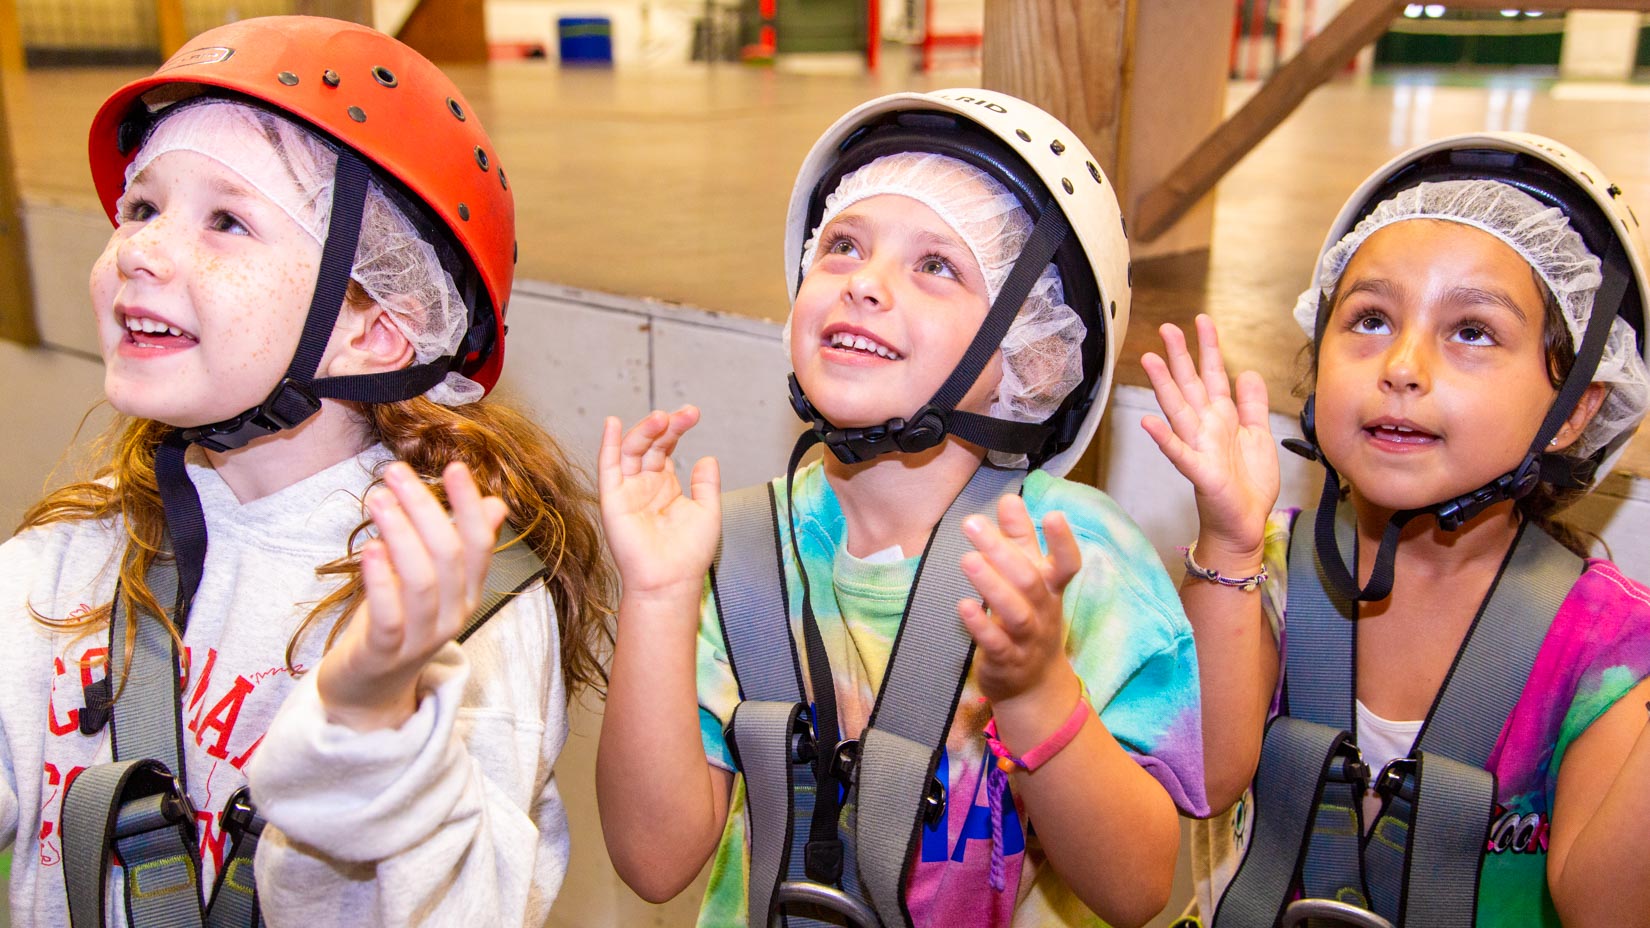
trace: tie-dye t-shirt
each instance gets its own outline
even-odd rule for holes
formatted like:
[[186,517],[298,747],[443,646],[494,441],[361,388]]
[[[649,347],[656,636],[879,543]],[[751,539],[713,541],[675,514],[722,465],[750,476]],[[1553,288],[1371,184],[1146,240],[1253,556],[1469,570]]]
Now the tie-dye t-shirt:
[[[1498,792],[1494,816],[1487,833],[1485,857],[1480,879],[1476,924],[1482,928],[1560,925],[1546,879],[1548,833],[1560,766],[1567,749],[1580,734],[1650,673],[1650,589],[1623,576],[1612,562],[1592,558],[1562,604],[1542,644],[1528,680],[1489,757],[1487,768],[1496,775]],[[1192,861],[1197,890],[1194,902],[1207,916],[1232,876],[1251,835],[1249,792],[1232,809],[1208,821],[1193,823]],[[1263,591],[1263,606],[1276,631],[1283,628],[1290,524],[1295,510],[1274,513],[1267,528],[1266,563],[1272,578]]]
[[[1058,510],[1066,515],[1082,548],[1083,568],[1064,593],[1068,655],[1108,730],[1164,787],[1182,810],[1205,813],[1196,658],[1190,628],[1163,565],[1135,524],[1103,492],[1034,471],[1025,482],[1023,496],[1039,532],[1043,515]],[[1087,926],[1100,924],[1045,862],[1033,834],[1027,836],[1024,810],[1005,797],[1003,823],[1006,887],[999,893],[987,882],[992,843],[985,773],[990,759],[982,733],[991,713],[971,678],[965,685],[938,769],[948,796],[945,819],[922,832],[906,896],[917,926]],[[833,671],[843,738],[858,738],[874,703],[917,567],[917,557],[877,564],[846,553],[844,516],[818,464],[798,472],[795,519],[813,594],[813,605]],[[722,728],[739,700],[713,599],[706,595],[698,645],[698,686],[703,744],[710,763],[733,770]],[[699,920],[703,926],[746,925],[747,868],[743,781],[738,778]],[[793,632],[801,655],[800,585],[788,545],[784,552]],[[774,481],[783,506],[783,480]]]

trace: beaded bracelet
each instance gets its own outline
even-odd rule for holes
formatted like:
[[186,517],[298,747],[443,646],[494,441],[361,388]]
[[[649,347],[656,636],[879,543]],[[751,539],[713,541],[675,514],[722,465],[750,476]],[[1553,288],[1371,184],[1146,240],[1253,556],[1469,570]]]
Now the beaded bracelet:
[[1235,588],[1245,592],[1252,592],[1269,579],[1269,571],[1263,566],[1259,573],[1248,577],[1228,577],[1213,569],[1203,567],[1194,561],[1195,541],[1189,545],[1177,547],[1184,554],[1184,566],[1187,574],[1193,577],[1227,587]]

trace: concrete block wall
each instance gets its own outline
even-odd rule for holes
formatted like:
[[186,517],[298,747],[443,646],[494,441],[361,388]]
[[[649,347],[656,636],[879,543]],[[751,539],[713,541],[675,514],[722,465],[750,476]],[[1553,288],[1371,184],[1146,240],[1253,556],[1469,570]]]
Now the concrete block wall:
[[[776,324],[664,304],[620,298],[537,282],[519,283],[510,308],[509,355],[500,395],[525,405],[587,465],[593,462],[604,415],[617,415],[628,424],[652,408],[672,408],[691,400],[703,409],[703,423],[681,443],[683,472],[701,454],[717,455],[727,489],[758,482],[781,472],[799,426],[785,399],[786,362]],[[6,398],[0,446],[0,523],[9,527],[49,482],[57,482],[80,460],[85,440],[109,420],[108,407],[101,407],[101,367],[86,297],[86,275],[108,232],[103,219],[47,203],[28,202],[26,216],[44,346],[32,349],[0,341],[0,395]],[[570,815],[575,849],[570,876],[552,917],[554,926],[691,925],[702,886],[694,886],[667,906],[650,906],[631,894],[613,874],[602,846],[593,788],[599,706],[575,709],[572,737],[557,770]],[[1190,488],[1167,466],[1137,422],[1157,407],[1148,390],[1124,386],[1115,391],[1105,431],[1107,489],[1138,522],[1171,565],[1178,561],[1172,550],[1196,532]],[[1635,529],[1650,520],[1650,484],[1613,477],[1577,511],[1578,522],[1601,533],[1630,576],[1650,578],[1650,541]],[[1297,505],[1314,501],[1322,477],[1316,468],[1285,454],[1283,502]],[[1278,437],[1295,434],[1289,417],[1273,416]],[[68,446],[90,408],[81,444]],[[1183,901],[1190,889],[1183,876],[1176,898]]]

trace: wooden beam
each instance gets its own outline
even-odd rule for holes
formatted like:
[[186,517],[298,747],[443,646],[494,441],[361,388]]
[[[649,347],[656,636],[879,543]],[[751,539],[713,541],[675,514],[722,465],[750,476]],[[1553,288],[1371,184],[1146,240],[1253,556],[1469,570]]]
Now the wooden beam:
[[1137,221],[1138,235],[1149,242],[1167,230],[1251,150],[1291,113],[1309,93],[1335,74],[1354,54],[1384,33],[1403,4],[1402,0],[1353,0],[1293,58],[1278,70],[1238,112],[1232,115],[1141,200]]
[[154,6],[157,28],[159,48],[163,59],[168,58],[188,41],[189,36],[185,23],[183,0],[154,0]]
[[0,0],[0,70],[16,73],[22,72],[25,67],[25,58],[16,0]]
[[1127,0],[986,0],[982,48],[983,86],[1031,101],[1066,123],[1091,150],[1109,175],[1117,171],[1122,114],[1122,77],[1125,65]]
[[396,34],[397,38],[434,62],[453,64],[487,62],[488,54],[485,32],[485,10],[483,0],[420,0]]
[[0,69],[0,337],[25,344],[38,344],[39,336],[35,321],[32,287],[19,191],[10,134],[8,109],[5,105],[5,80],[17,77]]

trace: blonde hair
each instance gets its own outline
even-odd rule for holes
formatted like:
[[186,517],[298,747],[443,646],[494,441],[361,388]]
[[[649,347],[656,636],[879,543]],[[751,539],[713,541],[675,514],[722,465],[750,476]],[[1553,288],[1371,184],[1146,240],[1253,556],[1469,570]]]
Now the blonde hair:
[[[602,658],[613,640],[609,622],[617,592],[617,577],[604,551],[597,525],[594,494],[558,442],[524,415],[494,399],[450,408],[421,397],[399,402],[359,407],[368,437],[382,443],[423,478],[437,478],[450,461],[463,461],[484,493],[500,496],[510,507],[512,525],[549,570],[545,583],[556,610],[561,644],[561,671],[569,700],[585,690],[604,691],[607,677]],[[128,672],[140,609],[160,617],[182,654],[180,635],[148,587],[145,575],[162,550],[166,519],[154,471],[155,451],[173,428],[154,420],[118,419],[99,443],[105,459],[90,480],[73,482],[48,494],[25,513],[18,530],[67,521],[120,519],[127,539],[118,573],[125,612],[126,662],[120,670],[122,682]],[[289,670],[301,640],[325,624],[325,647],[330,648],[351,612],[364,598],[357,545],[369,524],[365,519],[345,541],[340,558],[317,567],[317,575],[345,578],[341,586],[318,602],[293,632],[285,654]],[[106,603],[84,615],[59,619],[36,614],[36,619],[57,630],[89,633],[109,623],[113,603]],[[441,498],[444,494],[437,479],[431,489]]]

